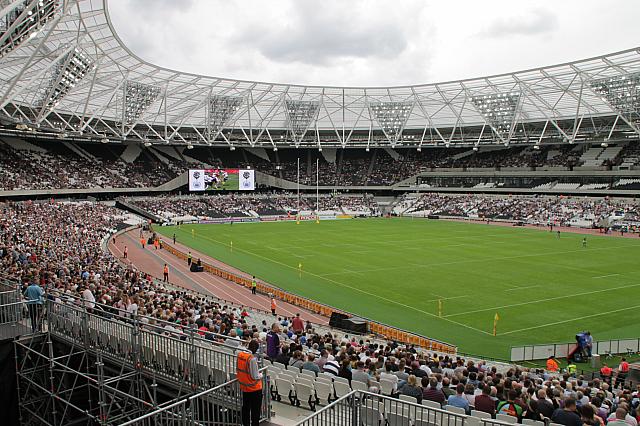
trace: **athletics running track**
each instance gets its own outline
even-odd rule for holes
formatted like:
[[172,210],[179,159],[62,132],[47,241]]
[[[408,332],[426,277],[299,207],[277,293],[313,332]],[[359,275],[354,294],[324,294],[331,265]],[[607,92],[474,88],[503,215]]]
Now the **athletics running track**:
[[[264,311],[270,312],[270,300],[268,296],[262,294],[252,295],[250,290],[240,285],[206,272],[196,273],[190,272],[187,263],[179,259],[162,249],[156,250],[153,245],[142,248],[139,239],[139,229],[133,229],[116,237],[116,243],[109,239],[108,250],[122,261],[155,277],[161,277],[163,273],[163,267],[166,262],[169,266],[169,282],[174,285],[213,296],[236,305],[245,306]],[[305,310],[280,300],[277,304],[277,315],[290,317],[300,313],[303,320],[322,325],[328,324],[328,318]],[[218,261],[181,244],[177,243],[175,247],[184,252],[192,251],[194,261],[200,257],[203,261],[250,279],[250,275]],[[126,244],[128,251],[128,259],[123,259],[123,251]],[[149,237],[150,233],[145,233],[145,240]]]

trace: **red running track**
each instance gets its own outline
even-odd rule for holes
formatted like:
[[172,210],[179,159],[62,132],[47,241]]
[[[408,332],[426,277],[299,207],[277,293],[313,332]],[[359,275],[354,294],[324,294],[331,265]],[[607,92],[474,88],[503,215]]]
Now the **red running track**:
[[[165,263],[169,265],[169,282],[174,285],[202,293],[211,295],[228,302],[261,310],[270,313],[270,298],[266,295],[260,294],[252,295],[250,290],[240,285],[206,272],[198,273],[190,272],[187,264],[169,253],[161,249],[156,250],[153,245],[142,248],[139,239],[139,229],[134,229],[117,236],[115,245],[111,239],[108,246],[110,252],[126,263],[135,266],[138,270],[143,271],[156,277],[162,276]],[[290,317],[300,313],[303,320],[318,324],[328,325],[328,318],[302,309],[294,305],[282,301],[278,301],[277,315]],[[216,266],[222,266],[227,270],[235,272],[245,277],[251,278],[249,275],[219,261],[180,244],[174,245],[184,252],[191,251],[194,259],[200,258],[204,261]],[[128,259],[123,259],[125,245],[128,249]],[[145,233],[145,240],[150,234]]]

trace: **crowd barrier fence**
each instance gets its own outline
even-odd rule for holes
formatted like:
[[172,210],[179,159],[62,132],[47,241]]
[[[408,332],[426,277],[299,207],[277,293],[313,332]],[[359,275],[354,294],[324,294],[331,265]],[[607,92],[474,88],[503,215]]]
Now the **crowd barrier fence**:
[[[540,360],[553,356],[560,358],[566,358],[570,352],[577,347],[577,342],[566,342],[562,343],[543,344],[533,345],[524,345],[511,348],[510,360],[514,362]],[[619,339],[599,341],[593,341],[592,354],[598,354],[602,356],[618,354],[637,354],[640,350],[640,338],[631,338],[627,339]]]

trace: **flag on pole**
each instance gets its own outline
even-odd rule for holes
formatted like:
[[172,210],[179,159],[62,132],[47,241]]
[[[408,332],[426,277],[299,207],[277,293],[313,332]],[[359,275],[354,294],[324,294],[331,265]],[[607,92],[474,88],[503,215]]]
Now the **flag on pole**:
[[298,269],[300,269],[301,270],[303,265],[301,264],[303,263],[299,263],[298,265]]
[[195,229],[191,229],[192,237],[195,238]]
[[300,279],[302,275],[302,266],[303,266],[301,262],[299,262],[298,266],[299,274]]
[[443,303],[442,299],[439,299],[438,302],[438,316],[441,317],[442,317],[442,313]]
[[232,252],[233,250],[233,241],[230,241],[230,248]]
[[496,336],[497,332],[497,324],[500,319],[500,317],[498,313],[496,312],[494,317],[493,330],[493,336]]

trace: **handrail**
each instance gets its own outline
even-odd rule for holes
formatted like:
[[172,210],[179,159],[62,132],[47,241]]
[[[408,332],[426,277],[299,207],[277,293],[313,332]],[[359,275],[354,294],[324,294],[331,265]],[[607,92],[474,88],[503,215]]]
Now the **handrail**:
[[[190,403],[190,402],[202,397],[218,391],[239,382],[238,379],[235,378],[222,384],[216,386],[182,398],[166,406],[159,408],[154,411],[141,416],[121,424],[120,426],[128,426],[136,424],[146,419],[156,416],[173,408]],[[266,373],[268,367],[264,367],[258,370],[261,373]],[[268,392],[268,388],[263,386],[263,392]]]
[[211,393],[226,387],[236,382],[237,382],[237,378],[224,383],[196,394],[180,399],[168,405],[146,414],[129,421],[121,424],[120,426],[126,426],[131,425],[143,420],[157,415],[170,409],[180,405],[185,404],[190,401],[199,397],[204,396]]
[[[454,345],[391,326],[362,317],[368,322],[369,328],[372,332],[382,336],[387,339],[395,340],[404,343],[415,345],[430,350],[454,355],[458,348]],[[345,311],[306,298],[262,282],[257,282],[257,290],[263,293],[269,293],[281,300],[322,315],[328,317],[335,312],[348,315],[353,315]],[[206,271],[247,288],[251,288],[251,280],[243,277],[238,274],[202,261],[202,267]],[[182,260],[186,260],[188,255],[161,239],[162,248]]]
[[[388,396],[361,390],[353,390],[337,400],[299,421],[295,426],[312,425],[344,425],[357,426],[370,423],[361,417],[367,417],[367,413],[360,411],[364,408],[373,410],[373,415],[398,416],[406,418],[410,417],[423,420],[421,423],[436,424],[452,424],[463,426],[470,424],[479,424],[475,421],[468,420],[471,416],[448,411],[442,408],[436,408]],[[489,418],[484,419],[476,418],[482,426],[499,426],[512,424],[500,420]],[[369,418],[375,425],[380,418]],[[390,420],[388,424],[396,424]],[[384,410],[380,411],[382,405]],[[405,424],[403,419],[401,424]]]
[[[234,339],[231,337],[213,332],[200,330],[195,328],[187,327],[145,315],[136,314],[130,317],[126,316],[130,314],[125,312],[125,316],[120,316],[121,309],[95,301],[91,303],[100,308],[99,312],[108,315],[112,315],[118,319],[132,322],[136,320],[144,328],[149,328],[159,334],[167,334],[167,337],[174,339],[181,335],[189,335],[193,334],[193,337],[213,346],[220,346],[228,350],[235,352],[241,350],[240,346],[233,346],[226,343],[208,340],[201,336],[201,334],[227,339]],[[46,291],[44,297],[46,298],[47,294],[53,294],[57,295],[64,301],[67,295],[58,291],[56,288]],[[184,330],[183,332],[166,330],[161,326],[157,326],[158,323],[173,327],[180,330]],[[113,321],[113,318],[107,318],[95,312],[95,316],[99,316],[106,321]],[[82,308],[87,300],[83,298],[80,294],[77,299],[83,303]],[[64,305],[82,311],[78,305],[68,305]],[[149,323],[143,323],[139,320],[146,318],[151,322]],[[117,311],[118,314],[109,313],[113,310]]]

